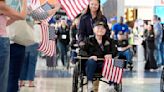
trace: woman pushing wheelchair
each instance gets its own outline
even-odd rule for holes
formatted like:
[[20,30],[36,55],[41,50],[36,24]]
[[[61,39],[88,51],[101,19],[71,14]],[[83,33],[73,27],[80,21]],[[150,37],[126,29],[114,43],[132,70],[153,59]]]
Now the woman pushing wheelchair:
[[85,52],[85,56],[89,57],[85,64],[85,71],[87,76],[88,84],[88,89],[87,87],[88,92],[92,92],[93,84],[92,85],[93,80],[94,72],[95,74],[96,70],[100,70],[101,71],[103,66],[103,62],[98,60],[98,58],[101,58],[110,59],[116,56],[117,52],[116,47],[114,40],[110,39],[110,37],[108,37],[104,34],[106,34],[105,23],[102,21],[98,21],[93,24],[93,28],[94,36],[92,37],[90,37],[85,40],[83,45],[80,45],[80,52]]

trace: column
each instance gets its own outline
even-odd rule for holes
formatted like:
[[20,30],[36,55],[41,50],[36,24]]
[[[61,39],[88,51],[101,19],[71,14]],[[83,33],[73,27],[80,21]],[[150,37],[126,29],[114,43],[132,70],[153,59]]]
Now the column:
[[115,16],[120,17],[120,16],[124,16],[124,0],[109,0],[103,5],[102,9],[103,7],[103,13],[107,18],[111,18]]

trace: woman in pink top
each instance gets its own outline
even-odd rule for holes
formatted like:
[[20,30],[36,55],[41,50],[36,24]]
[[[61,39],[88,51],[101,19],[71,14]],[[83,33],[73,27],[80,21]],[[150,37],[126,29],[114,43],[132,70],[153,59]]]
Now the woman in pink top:
[[26,0],[21,0],[23,1],[23,5],[22,9],[23,8],[21,12],[19,13],[15,11],[16,10],[10,8],[10,7],[5,4],[5,0],[0,0],[0,83],[1,81],[0,86],[0,88],[1,92],[7,92],[8,74],[9,68],[10,52],[10,42],[8,37],[7,36],[6,30],[6,26],[11,24],[12,23],[17,20],[24,19],[25,19],[26,13]]

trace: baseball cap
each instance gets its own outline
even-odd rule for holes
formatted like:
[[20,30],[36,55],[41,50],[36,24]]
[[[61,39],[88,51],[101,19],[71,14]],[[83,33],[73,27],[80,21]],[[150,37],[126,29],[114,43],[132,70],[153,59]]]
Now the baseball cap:
[[101,25],[104,27],[105,27],[105,23],[102,21],[98,21],[94,23],[93,26],[93,27]]

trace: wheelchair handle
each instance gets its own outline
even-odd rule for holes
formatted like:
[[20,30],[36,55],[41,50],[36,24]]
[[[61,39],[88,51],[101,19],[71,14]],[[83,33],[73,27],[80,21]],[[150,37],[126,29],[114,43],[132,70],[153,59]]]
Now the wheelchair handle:
[[[73,58],[78,59],[85,59],[83,60],[88,59],[90,58],[88,57],[86,57],[78,56]],[[104,60],[104,58],[97,58],[97,60]]]
[[[89,57],[88,57],[76,56],[78,57],[74,57],[74,59],[82,59],[80,60],[84,59],[82,60],[89,59]],[[104,58],[97,58],[97,60],[102,60],[103,62]],[[117,57],[116,57],[112,59],[117,59]],[[128,60],[124,60],[122,61],[126,61]]]

